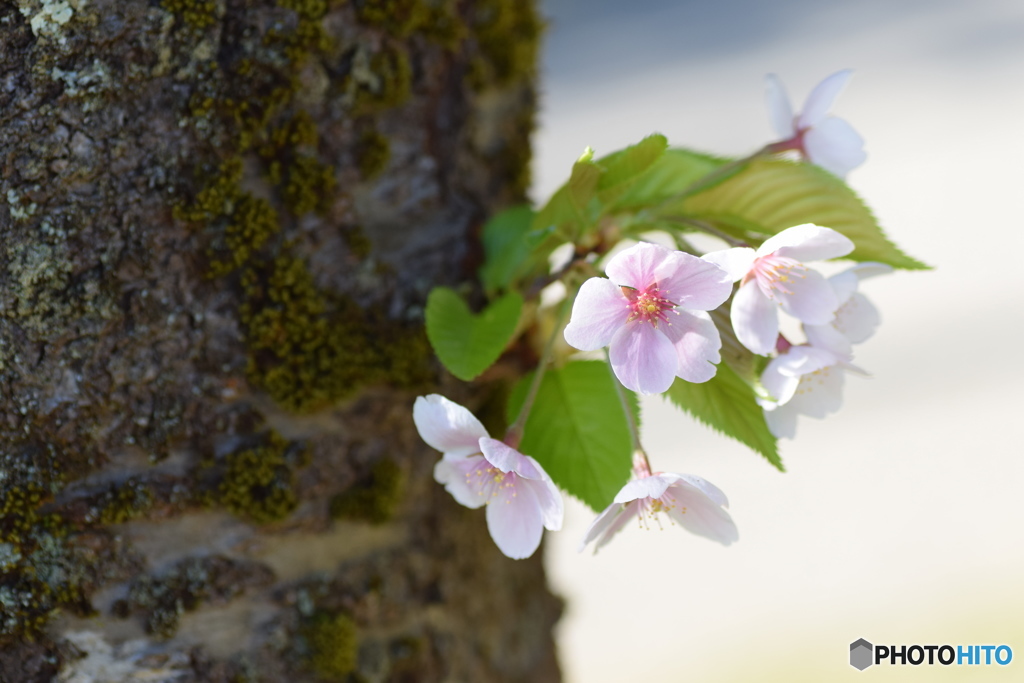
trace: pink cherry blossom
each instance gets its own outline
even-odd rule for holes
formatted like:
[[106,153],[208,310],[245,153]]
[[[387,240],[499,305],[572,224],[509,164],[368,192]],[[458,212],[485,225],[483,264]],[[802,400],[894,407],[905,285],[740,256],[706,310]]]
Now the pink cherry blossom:
[[810,345],[831,350],[843,357],[852,354],[852,345],[862,343],[872,336],[880,322],[880,314],[873,304],[864,295],[857,291],[860,281],[875,276],[892,272],[892,267],[881,263],[865,262],[856,265],[829,278],[828,282],[836,293],[840,304],[832,321],[822,325],[804,325],[804,331]]
[[769,429],[777,437],[794,438],[797,415],[803,415],[820,419],[839,410],[842,402],[842,391],[846,371],[864,376],[868,374],[850,363],[850,357],[837,353],[833,350],[806,345],[798,345],[790,347],[770,362],[761,376],[761,383],[770,398],[760,397],[756,399],[763,409]]
[[722,491],[702,478],[693,475],[672,473],[656,473],[642,476],[627,483],[614,498],[613,503],[592,522],[579,546],[580,553],[590,543],[596,541],[594,548],[595,553],[631,520],[636,517],[641,528],[649,529],[654,525],[663,528],[659,515],[664,512],[670,525],[677,524],[691,533],[728,545],[738,539],[738,532],[732,519],[724,509],[728,507],[728,500]]
[[772,146],[775,151],[798,150],[808,160],[840,177],[845,177],[848,172],[863,163],[866,158],[861,137],[845,120],[828,115],[828,111],[852,75],[852,70],[847,69],[834,73],[817,85],[808,97],[800,116],[794,116],[788,97],[780,80],[773,74],[767,75],[767,102],[772,125],[782,141]]
[[732,279],[742,282],[731,305],[731,318],[737,337],[742,344],[755,353],[765,355],[774,349],[779,330],[778,308],[806,324],[820,325],[830,323],[840,302],[835,291],[821,274],[805,266],[803,262],[841,257],[854,250],[853,242],[836,231],[811,224],[806,224],[786,229],[767,239],[756,251],[748,247],[739,247],[705,254],[704,259],[723,267]]
[[480,422],[465,408],[437,394],[416,398],[413,415],[417,429],[426,443],[444,454],[434,469],[434,477],[460,504],[474,509],[487,505],[486,517],[490,535],[502,553],[513,559],[523,559],[532,555],[539,546],[544,528],[555,531],[561,529],[564,513],[563,500],[557,488],[536,460],[489,436]]
[[692,382],[704,382],[715,376],[721,342],[717,329],[706,311],[716,308],[728,298],[731,288],[727,275],[716,265],[697,257],[649,243],[639,243],[615,255],[606,266],[607,278],[591,278],[583,284],[574,303],[570,320],[564,332],[565,340],[576,349],[591,351],[608,346],[611,365],[616,376],[626,388],[644,394],[665,392],[677,376]]

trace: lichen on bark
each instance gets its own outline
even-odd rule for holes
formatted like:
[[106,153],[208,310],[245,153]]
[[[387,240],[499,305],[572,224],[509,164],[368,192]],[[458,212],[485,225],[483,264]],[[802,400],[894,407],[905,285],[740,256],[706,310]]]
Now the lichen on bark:
[[[329,666],[310,649],[310,626],[322,617],[351,619],[359,634],[353,667],[365,681],[419,674],[426,680],[546,680],[558,677],[549,633],[560,605],[545,589],[539,559],[510,563],[488,544],[481,519],[453,505],[431,480],[434,455],[417,439],[409,415],[413,392],[439,389],[470,406],[479,398],[440,374],[422,336],[422,306],[431,285],[472,281],[475,231],[492,211],[522,197],[534,100],[532,64],[538,31],[531,29],[508,56],[492,43],[494,27],[540,27],[532,2],[416,0],[402,25],[380,19],[369,0],[212,0],[121,3],[113,0],[0,2],[0,75],[0,223],[6,227],[0,274],[0,453],[0,672],[14,680],[40,681],[97,671],[111,661],[129,676],[186,680],[313,680]],[[516,620],[494,620],[505,609]]]

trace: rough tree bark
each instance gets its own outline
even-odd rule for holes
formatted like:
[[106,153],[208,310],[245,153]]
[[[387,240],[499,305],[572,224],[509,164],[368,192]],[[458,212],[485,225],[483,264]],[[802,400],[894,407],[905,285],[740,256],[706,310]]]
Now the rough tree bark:
[[[431,479],[436,454],[419,441],[409,415],[414,395],[439,390],[500,424],[500,389],[470,390],[446,377],[432,359],[422,331],[422,302],[434,284],[461,286],[473,298],[474,236],[488,215],[524,195],[535,97],[532,83],[540,23],[533,3],[515,0],[0,0],[0,406],[0,681],[136,681],[545,681],[559,678],[550,634],[561,605],[547,590],[539,557],[517,563],[503,557],[488,539],[482,515],[459,507]],[[514,375],[531,362],[528,349],[505,364]]]

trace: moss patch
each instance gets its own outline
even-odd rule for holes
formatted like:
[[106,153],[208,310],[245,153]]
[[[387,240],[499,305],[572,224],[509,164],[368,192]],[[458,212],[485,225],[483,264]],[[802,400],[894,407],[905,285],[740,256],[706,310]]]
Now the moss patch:
[[233,453],[227,457],[225,470],[212,501],[224,506],[232,512],[260,524],[278,521],[288,516],[297,506],[294,469],[289,458],[289,443],[275,433],[269,433],[266,444]]
[[404,476],[400,467],[391,460],[384,460],[375,465],[368,480],[354,488],[334,497],[330,504],[330,515],[337,520],[341,518],[378,524],[382,524],[392,519],[401,501],[404,484]]
[[310,667],[317,676],[326,681],[345,681],[350,673],[355,671],[358,659],[358,631],[355,623],[348,615],[317,612],[302,630],[302,634],[308,646]]

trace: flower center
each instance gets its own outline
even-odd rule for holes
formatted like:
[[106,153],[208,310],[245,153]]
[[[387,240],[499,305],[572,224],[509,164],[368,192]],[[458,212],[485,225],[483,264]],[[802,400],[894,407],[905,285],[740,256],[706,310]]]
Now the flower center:
[[[656,522],[659,529],[663,529],[660,514],[665,513],[670,525],[676,524],[669,512],[677,507],[675,498],[669,490],[658,499],[648,497],[639,501],[638,521],[641,528],[649,531]],[[679,513],[684,514],[688,511],[685,507],[679,507]]]
[[500,496],[509,504],[509,499],[516,496],[515,488],[518,477],[514,472],[503,472],[489,463],[486,458],[482,458],[478,465],[466,473],[466,481],[471,488],[476,489],[479,496],[486,497],[488,503]]
[[644,322],[649,322],[656,327],[660,321],[669,324],[667,313],[678,307],[676,303],[666,298],[668,291],[662,292],[656,284],[642,290],[626,286],[619,287],[629,302],[630,312],[627,322],[639,321]]
[[800,378],[796,392],[797,395],[809,394],[813,392],[816,386],[823,386],[825,382],[829,377],[834,366],[827,366],[803,375]]
[[[797,280],[805,278],[807,269],[801,262],[791,258],[770,254],[756,260],[754,266],[751,271],[763,293],[770,298],[774,298],[776,292],[788,295],[795,294],[789,286]],[[752,276],[748,275],[747,280]]]

